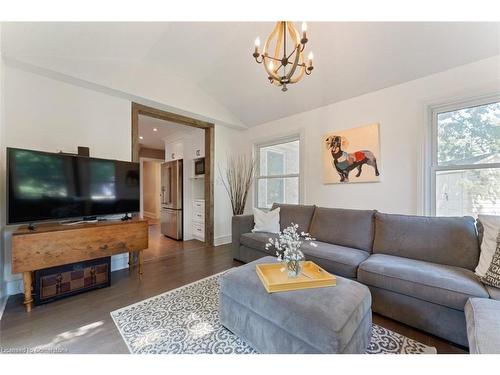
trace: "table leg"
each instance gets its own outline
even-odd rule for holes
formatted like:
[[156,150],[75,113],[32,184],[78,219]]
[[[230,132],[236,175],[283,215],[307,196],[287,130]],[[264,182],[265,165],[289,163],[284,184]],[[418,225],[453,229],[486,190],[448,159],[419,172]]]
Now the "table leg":
[[32,294],[32,275],[31,271],[29,271],[23,273],[24,290],[24,303],[27,312],[30,312],[32,308],[33,301]]
[[129,256],[128,261],[129,271],[130,271],[133,265],[133,252],[129,252],[128,254]]
[[143,251],[141,250],[139,251],[138,252],[138,270],[140,278],[142,278],[143,270]]

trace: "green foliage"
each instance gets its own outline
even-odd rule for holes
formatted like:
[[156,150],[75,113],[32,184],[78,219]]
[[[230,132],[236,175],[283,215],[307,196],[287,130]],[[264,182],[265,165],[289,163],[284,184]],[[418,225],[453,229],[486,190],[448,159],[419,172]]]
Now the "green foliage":
[[[445,165],[476,164],[496,163],[500,162],[500,103],[494,103],[451,112],[442,113],[438,115],[438,164]],[[500,168],[469,170],[462,174],[462,178],[458,184],[467,194],[471,200],[474,213],[491,211],[491,206],[497,210],[500,205]]]
[[449,112],[438,114],[438,163],[443,164],[455,164],[454,162],[492,154],[496,153],[500,154],[500,102],[487,105],[480,106]]

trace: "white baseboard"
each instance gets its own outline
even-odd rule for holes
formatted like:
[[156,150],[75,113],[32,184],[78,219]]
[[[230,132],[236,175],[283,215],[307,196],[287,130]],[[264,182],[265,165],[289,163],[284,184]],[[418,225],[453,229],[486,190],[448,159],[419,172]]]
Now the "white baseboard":
[[220,236],[214,239],[214,246],[218,246],[230,243],[232,242],[232,236],[230,235],[226,235],[224,236]]
[[121,254],[113,256],[112,255],[111,264],[111,271],[114,271],[126,268],[128,268],[128,254]]
[[23,282],[21,278],[16,278],[18,279],[14,279],[7,281],[6,282],[6,296],[14,295],[16,294],[23,293]]

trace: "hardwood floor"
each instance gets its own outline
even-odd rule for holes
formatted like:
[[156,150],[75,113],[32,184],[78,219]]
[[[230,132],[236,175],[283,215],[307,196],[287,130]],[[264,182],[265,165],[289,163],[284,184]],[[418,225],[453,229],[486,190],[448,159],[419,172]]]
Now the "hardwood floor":
[[[112,283],[110,287],[86,293],[37,307],[30,313],[26,313],[22,304],[23,294],[9,297],[3,317],[0,321],[0,351],[12,348],[23,351],[30,348],[50,352],[55,347],[62,348],[64,352],[75,353],[128,353],[128,350],[110,316],[109,312],[225,270],[242,264],[233,260],[230,246],[207,247],[198,241],[177,242],[162,236],[152,227],[150,239],[150,248],[146,250],[143,281],[139,280],[136,272],[121,270],[112,273]],[[464,350],[437,338],[394,321],[374,314],[373,322],[426,344],[437,347],[439,353],[465,353]]]
[[144,250],[143,256],[145,261],[149,261],[166,257],[173,254],[178,251],[197,249],[205,247],[205,243],[197,240],[181,241],[177,241],[169,238],[161,234],[160,229],[160,225],[157,223],[150,223],[149,228],[149,246],[147,250]]

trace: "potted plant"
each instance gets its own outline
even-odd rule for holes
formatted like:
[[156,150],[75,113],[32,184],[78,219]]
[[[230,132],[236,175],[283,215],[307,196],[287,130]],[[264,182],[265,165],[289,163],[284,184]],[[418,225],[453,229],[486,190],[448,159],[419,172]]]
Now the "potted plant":
[[[303,252],[300,249],[303,241],[310,241],[315,240],[307,233],[303,232],[299,234],[297,224],[292,223],[291,225],[278,234],[277,238],[269,238],[269,241],[266,245],[266,250],[273,246],[276,250],[277,260],[283,263],[288,273],[288,276],[294,278],[300,275],[302,268],[302,264],[305,259]],[[312,242],[311,245],[316,246]]]
[[227,167],[224,173],[221,170],[219,165],[219,172],[223,184],[229,196],[232,208],[233,215],[243,215],[247,197],[255,175],[255,163],[254,159],[246,155],[239,155],[228,158]]

